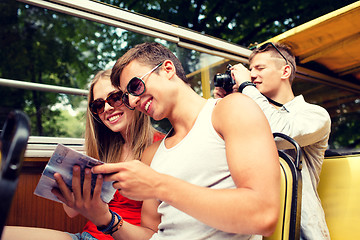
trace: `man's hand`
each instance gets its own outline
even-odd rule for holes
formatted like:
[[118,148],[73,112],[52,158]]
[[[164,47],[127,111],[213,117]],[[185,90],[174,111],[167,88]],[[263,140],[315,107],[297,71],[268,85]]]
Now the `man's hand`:
[[[251,81],[250,71],[242,64],[240,63],[231,67],[229,70],[231,70],[231,76],[234,80],[235,81],[235,85],[233,87],[233,92],[238,92],[238,89],[240,85],[244,82]],[[219,87],[215,87],[213,92],[214,98],[223,98],[227,95],[229,94],[223,88]]]
[[224,98],[227,94],[225,90],[223,88],[219,87],[215,87],[213,92],[214,96],[214,98]]
[[156,198],[157,188],[161,180],[162,175],[155,171],[147,165],[137,160],[118,163],[109,163],[96,166],[92,168],[93,173],[98,174],[106,174],[103,179],[106,181],[115,181],[113,185],[114,188],[119,189],[120,193],[124,196],[134,200],[141,200],[152,199]]
[[242,64],[241,63],[235,65],[230,68],[232,77],[235,81],[236,83],[233,87],[233,92],[237,92],[240,85],[244,82],[251,81],[250,71]]

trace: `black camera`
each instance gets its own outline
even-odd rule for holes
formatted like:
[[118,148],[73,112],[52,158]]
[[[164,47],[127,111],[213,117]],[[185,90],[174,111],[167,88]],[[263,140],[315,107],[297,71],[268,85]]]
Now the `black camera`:
[[234,90],[232,88],[235,84],[235,82],[231,76],[231,71],[229,70],[232,66],[229,64],[228,63],[226,72],[221,74],[216,74],[214,77],[214,86],[223,88],[226,92],[226,93],[230,93]]

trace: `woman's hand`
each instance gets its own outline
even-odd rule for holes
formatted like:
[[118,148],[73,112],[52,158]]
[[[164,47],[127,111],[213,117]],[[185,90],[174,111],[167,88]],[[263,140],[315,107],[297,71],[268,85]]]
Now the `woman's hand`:
[[81,170],[79,166],[73,166],[72,190],[68,188],[64,181],[59,173],[55,173],[54,177],[60,189],[53,189],[52,191],[58,198],[61,201],[74,211],[75,211],[82,215],[86,218],[91,221],[98,226],[103,225],[107,225],[111,219],[111,215],[107,203],[103,202],[101,198],[101,191],[103,182],[103,178],[101,174],[97,175],[95,187],[92,194],[91,187],[91,171],[88,167],[84,171],[84,181],[82,186],[81,183]]

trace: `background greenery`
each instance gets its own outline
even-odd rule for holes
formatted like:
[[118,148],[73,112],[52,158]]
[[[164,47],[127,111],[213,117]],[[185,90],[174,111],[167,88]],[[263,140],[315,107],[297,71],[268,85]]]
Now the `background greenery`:
[[[98,70],[110,67],[109,63],[115,60],[130,48],[139,43],[155,40],[149,37],[125,31],[117,31],[112,27],[69,16],[56,12],[28,5],[12,0],[1,0],[0,5],[0,47],[0,78],[4,78],[39,83],[87,89],[91,76]],[[143,14],[247,47],[252,43],[261,42],[299,25],[354,2],[347,0],[308,0],[296,1],[274,0],[270,1],[262,0],[225,0],[130,0],[126,1],[112,0],[101,1],[135,12]],[[9,88],[0,86],[0,94],[2,101],[0,108],[0,124],[2,125],[6,115],[12,108],[22,109],[31,117],[32,127],[32,135],[45,136],[60,136],[81,137],[83,130],[83,111],[73,116],[66,110],[53,106],[60,105],[78,107],[85,97],[58,94]],[[193,65],[199,61],[189,50],[180,49],[170,43],[169,48],[174,51],[181,60],[187,72],[193,71]],[[333,141],[338,141],[337,146],[353,145],[359,137],[353,137],[354,131],[347,131],[348,127],[341,126],[337,129],[333,129],[334,135],[339,134]],[[352,130],[360,128],[358,124],[354,121],[346,125]]]

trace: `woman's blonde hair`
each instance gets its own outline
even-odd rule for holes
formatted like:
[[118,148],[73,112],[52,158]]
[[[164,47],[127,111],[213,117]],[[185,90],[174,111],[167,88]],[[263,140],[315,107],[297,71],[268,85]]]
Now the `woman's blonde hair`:
[[[97,115],[93,115],[90,110],[88,105],[94,100],[93,89],[94,91],[94,86],[99,80],[104,78],[110,81],[111,69],[103,71],[99,71],[92,80],[88,96],[88,103],[86,117],[85,144],[85,150],[88,155],[104,162],[110,163],[119,162],[123,145],[125,141],[121,133],[111,131],[100,119]],[[134,114],[133,121],[128,125],[127,134],[130,140],[130,146],[136,159],[140,159],[141,156],[145,148],[151,144],[153,140],[153,135],[155,131],[151,124],[150,117],[134,109]]]

